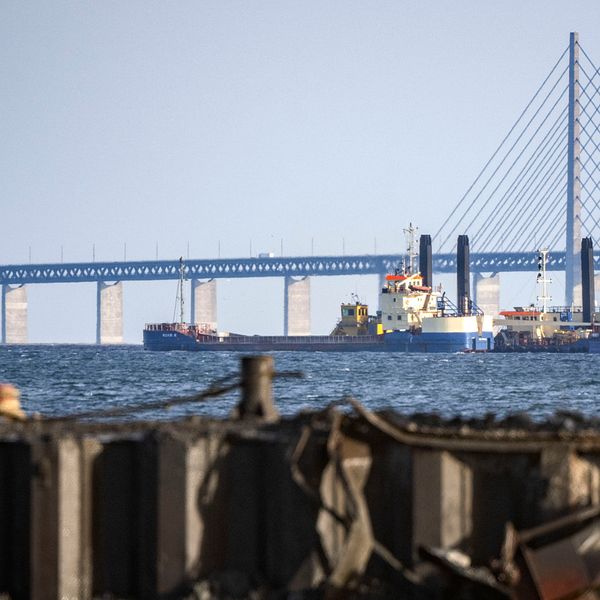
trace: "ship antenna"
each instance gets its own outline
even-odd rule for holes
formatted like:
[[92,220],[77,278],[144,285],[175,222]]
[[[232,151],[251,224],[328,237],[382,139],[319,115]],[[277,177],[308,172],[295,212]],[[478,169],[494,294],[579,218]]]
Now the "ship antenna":
[[552,299],[548,294],[548,284],[552,283],[552,280],[547,277],[547,263],[549,251],[545,248],[538,250],[538,255],[537,259],[538,263],[538,274],[536,280],[536,282],[542,286],[542,295],[537,297],[537,301],[542,303],[542,312],[546,314],[548,307],[548,301]]

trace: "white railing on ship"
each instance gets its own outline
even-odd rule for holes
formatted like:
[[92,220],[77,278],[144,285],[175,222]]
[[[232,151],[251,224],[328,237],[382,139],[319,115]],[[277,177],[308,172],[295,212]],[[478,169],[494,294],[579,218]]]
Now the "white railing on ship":
[[171,331],[169,332],[177,331],[185,333],[195,330],[194,326],[190,327],[190,326],[184,324],[180,326],[179,324],[167,323],[160,324],[146,324],[144,329],[148,331]]

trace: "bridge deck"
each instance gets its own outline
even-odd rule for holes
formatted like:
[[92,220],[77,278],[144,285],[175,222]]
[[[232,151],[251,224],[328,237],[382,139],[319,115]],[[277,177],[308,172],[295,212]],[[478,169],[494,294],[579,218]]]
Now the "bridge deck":
[[[299,276],[329,276],[377,274],[391,272],[401,264],[402,254],[383,255],[320,256],[217,259],[185,260],[186,278],[197,279]],[[134,281],[177,280],[180,275],[179,260],[157,261],[96,262],[78,263],[0,265],[0,284],[67,283],[109,281]],[[535,252],[525,253],[471,253],[471,271],[483,273],[537,271],[537,260]],[[456,268],[456,254],[438,254],[433,256],[433,268],[435,273],[454,273]],[[550,253],[547,269],[551,271],[562,271],[565,267],[565,251]],[[600,270],[600,253],[595,256],[596,268]]]

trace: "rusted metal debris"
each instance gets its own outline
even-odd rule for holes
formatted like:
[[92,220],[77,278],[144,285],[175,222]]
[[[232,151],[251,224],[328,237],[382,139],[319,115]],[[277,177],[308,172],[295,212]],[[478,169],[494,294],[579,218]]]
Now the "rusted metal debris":
[[493,561],[489,567],[473,567],[469,557],[459,552],[434,548],[420,547],[420,556],[435,565],[447,577],[450,587],[463,597],[521,600],[600,600],[600,507],[584,509],[528,530],[516,531],[511,523],[507,524],[505,541],[500,559]]
[[513,597],[519,600],[525,600],[532,597],[536,592],[540,600],[600,600],[600,508],[593,507],[585,509],[525,531],[515,532],[507,531],[508,559],[521,576],[514,582],[515,593]]

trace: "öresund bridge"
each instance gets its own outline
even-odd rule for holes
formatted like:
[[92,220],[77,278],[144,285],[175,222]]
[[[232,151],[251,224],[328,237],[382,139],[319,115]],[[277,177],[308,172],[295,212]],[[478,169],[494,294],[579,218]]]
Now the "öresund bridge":
[[[580,304],[580,250],[582,237],[600,238],[600,72],[581,44],[577,33],[571,33],[569,43],[497,148],[433,236],[433,270],[438,273],[453,273],[456,269],[455,245],[458,234],[467,234],[470,239],[474,300],[490,310],[498,309],[500,273],[538,270],[536,250],[543,246],[550,250],[548,270],[565,272],[565,305]],[[284,277],[284,333],[290,336],[310,333],[310,278],[324,276],[384,274],[396,268],[404,257],[400,254],[387,255],[319,256],[189,260],[184,261],[185,277],[191,281],[191,321],[216,324],[217,298],[217,279],[224,278]],[[97,318],[96,339],[98,343],[120,343],[123,339],[123,281],[177,280],[180,276],[180,260],[0,265],[0,283],[2,287],[1,336],[2,343],[27,343],[27,286],[33,284],[96,282],[97,286]],[[596,268],[600,268],[600,253],[594,253]]]

